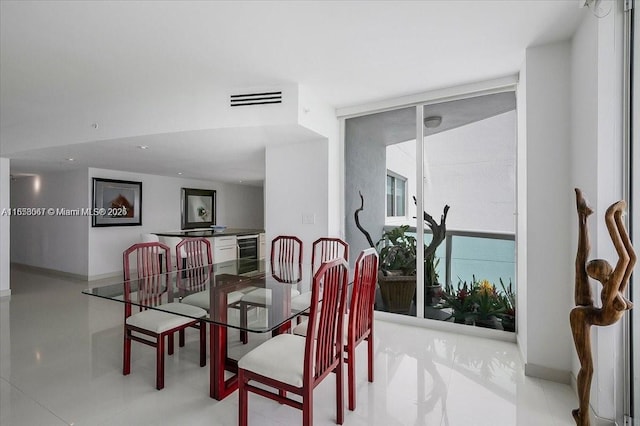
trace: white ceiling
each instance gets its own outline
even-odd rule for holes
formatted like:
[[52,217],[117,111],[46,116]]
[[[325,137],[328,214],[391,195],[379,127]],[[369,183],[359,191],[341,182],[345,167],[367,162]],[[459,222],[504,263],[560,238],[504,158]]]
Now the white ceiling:
[[[104,142],[83,135],[51,148],[46,141],[68,124],[96,119],[87,112],[99,110],[107,121],[111,112],[126,110],[133,121],[163,103],[183,104],[201,92],[226,93],[233,88],[298,84],[309,88],[336,109],[435,89],[516,74],[523,63],[526,47],[570,38],[585,12],[576,0],[365,1],[147,2],[112,2],[2,1],[0,5],[0,154],[12,158],[12,173],[31,172],[89,166],[167,175],[183,172],[189,177],[250,183],[260,182],[264,175],[264,145],[272,143],[284,143],[314,138],[314,134],[299,126],[272,126],[260,128],[203,129],[194,125],[182,132],[131,133]],[[142,152],[137,145],[147,145],[151,148]]]

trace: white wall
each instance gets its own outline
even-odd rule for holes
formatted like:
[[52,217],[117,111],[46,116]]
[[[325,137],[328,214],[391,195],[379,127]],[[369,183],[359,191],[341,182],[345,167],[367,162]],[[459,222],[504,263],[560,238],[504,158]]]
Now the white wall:
[[[594,210],[589,223],[592,248],[590,258],[603,258],[615,265],[617,257],[603,219],[608,206],[622,198],[622,135],[621,131],[622,79],[622,11],[614,6],[612,13],[601,19],[588,15],[577,31],[572,44],[572,100],[573,110],[572,129],[573,185],[583,189]],[[621,322],[611,327],[594,327],[592,331],[594,362],[595,371],[591,394],[592,409],[600,417],[617,421],[622,424],[624,369],[623,327]],[[592,287],[596,304],[600,304],[599,296],[601,285],[592,280]],[[573,216],[574,228],[571,252],[575,253],[577,243],[575,211]],[[573,374],[577,375],[579,363],[575,354],[572,363]]]
[[[0,297],[6,296],[10,295],[10,230],[10,216],[0,214]],[[0,213],[4,209],[10,208],[10,160],[6,158],[0,158]]]
[[[87,247],[90,218],[81,216],[67,216],[46,214],[39,216],[12,216],[11,221],[11,261],[17,263],[55,270],[86,277],[88,273],[88,262]],[[37,176],[19,177],[11,183],[11,208],[31,207],[40,208],[63,208],[74,209],[88,207],[87,169],[73,171],[45,173]]]
[[[89,168],[88,186],[93,177],[138,181],[142,182],[142,226],[110,227],[89,228],[89,277],[94,278],[115,273],[122,270],[122,252],[129,246],[138,241],[141,233],[148,233],[180,230],[181,216],[181,187],[216,190],[217,208],[217,223],[236,228],[247,228],[264,229],[264,205],[262,188],[256,187],[178,178],[132,173],[110,170]],[[90,203],[89,197],[86,202]]]
[[[603,219],[606,208],[622,197],[622,155],[621,110],[622,101],[621,66],[622,44],[621,39],[622,19],[621,4],[617,3],[613,13],[599,20],[588,12],[571,42],[528,48],[518,94],[520,136],[518,150],[518,205],[519,211],[518,240],[520,304],[518,339],[526,364],[525,371],[529,375],[561,380],[569,370],[575,376],[579,368],[568,321],[568,313],[573,308],[574,264],[577,245],[577,219],[573,187],[582,188],[594,210],[589,223],[592,248],[590,258],[603,258],[614,264],[617,258]],[[594,327],[592,331],[595,374],[591,394],[591,404],[595,414],[601,418],[622,423],[624,367],[621,323],[611,327]],[[592,282],[596,304],[600,304],[599,297],[600,285]],[[524,284],[526,298],[521,297]]]
[[[267,147],[266,154],[265,199],[265,223],[267,248],[269,252],[272,239],[279,235],[295,235],[303,241],[305,262],[310,262],[311,244],[319,237],[330,236],[328,228],[328,199],[329,195],[328,158],[328,142],[325,138],[314,141]],[[313,223],[303,223],[303,217],[313,218]]]
[[122,252],[130,245],[138,241],[142,233],[180,230],[181,214],[181,187],[217,190],[217,223],[230,227],[264,229],[264,204],[262,187],[256,187],[124,172],[92,168],[68,172],[47,173],[38,176],[17,178],[12,184],[11,207],[43,207],[76,209],[91,207],[92,177],[142,181],[142,226],[109,227],[91,228],[91,217],[46,215],[32,217],[16,216],[11,219],[11,261],[28,265],[60,271],[91,279],[119,274],[122,269]]
[[300,85],[298,89],[299,102],[298,113],[298,120],[299,124],[327,138],[328,152],[328,169],[327,232],[331,235],[344,238],[345,234],[343,219],[340,214],[344,209],[344,171],[342,159],[343,150],[340,149],[340,143],[339,124],[336,118],[335,108],[328,105],[315,93],[308,86]]
[[568,382],[571,367],[572,341],[568,319],[568,313],[572,298],[573,286],[571,243],[571,212],[575,203],[571,186],[570,129],[571,114],[570,103],[570,71],[571,45],[567,42],[526,49],[526,80],[520,84],[526,84],[526,165],[526,193],[518,195],[527,197],[519,203],[526,211],[526,250],[519,250],[518,261],[527,263],[527,277],[518,276],[519,283],[525,278],[527,321],[526,325],[525,370],[527,374]]
[[[516,111],[512,111],[430,136],[425,138],[425,210],[436,218],[440,216],[445,205],[451,205],[447,218],[447,229],[515,233],[515,217]],[[416,148],[415,140],[387,146],[386,168],[408,178],[408,197],[407,216],[402,219],[387,218],[385,224],[408,223],[415,227],[416,208],[412,198],[416,194],[415,169]]]

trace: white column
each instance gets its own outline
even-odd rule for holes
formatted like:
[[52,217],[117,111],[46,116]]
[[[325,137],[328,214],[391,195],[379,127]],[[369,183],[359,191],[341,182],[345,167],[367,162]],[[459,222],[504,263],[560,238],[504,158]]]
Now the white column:
[[10,218],[7,214],[2,214],[2,210],[10,208],[10,160],[7,158],[0,158],[0,297],[8,296],[11,294],[10,285]]

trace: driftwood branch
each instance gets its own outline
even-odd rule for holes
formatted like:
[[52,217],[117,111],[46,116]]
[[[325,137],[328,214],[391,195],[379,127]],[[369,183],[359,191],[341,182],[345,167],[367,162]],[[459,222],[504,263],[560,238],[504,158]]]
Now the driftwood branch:
[[[449,205],[445,205],[439,224],[434,220],[432,216],[425,211],[423,213],[423,219],[431,229],[433,237],[429,245],[425,249],[424,257],[427,259],[435,255],[435,252],[438,246],[443,242],[446,237],[446,218],[450,207]],[[415,204],[418,205],[415,195],[413,198]]]
[[376,248],[370,235],[361,225],[359,219],[359,214],[364,208],[364,200],[363,196],[359,190],[359,194],[361,201],[361,206],[354,213],[355,222],[357,227],[365,236],[367,240],[372,248]]

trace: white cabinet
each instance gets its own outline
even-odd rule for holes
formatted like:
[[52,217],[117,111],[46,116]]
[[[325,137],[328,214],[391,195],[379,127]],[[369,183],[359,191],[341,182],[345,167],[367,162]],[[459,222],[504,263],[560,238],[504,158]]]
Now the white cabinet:
[[211,238],[212,242],[213,261],[216,263],[229,261],[237,259],[237,237],[234,235],[230,236],[225,236],[215,237]]

